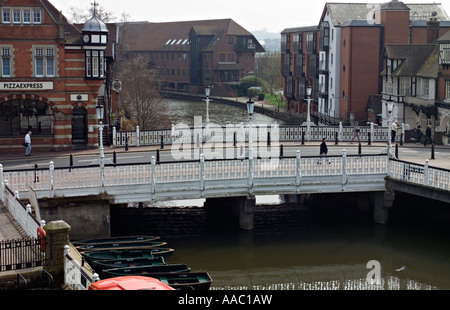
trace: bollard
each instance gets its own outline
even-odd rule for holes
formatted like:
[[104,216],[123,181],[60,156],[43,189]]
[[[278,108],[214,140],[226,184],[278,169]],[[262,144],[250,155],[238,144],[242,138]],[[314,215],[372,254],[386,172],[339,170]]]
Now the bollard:
[[115,168],[116,166],[117,160],[116,156],[116,152],[114,150],[113,155],[113,162]]
[[270,146],[271,145],[270,132],[268,132],[267,135],[267,146]]
[[73,156],[74,155],[70,154],[70,167],[73,167]]
[[371,143],[371,132],[368,132],[368,144],[370,147]]
[[161,149],[164,149],[164,142],[162,134],[161,137]]
[[126,136],[125,143],[125,151],[128,151],[128,136]]
[[280,148],[280,158],[284,157],[283,156],[283,146],[281,143]]
[[233,146],[235,147],[237,143],[236,132],[234,132],[233,135]]
[[395,155],[396,159],[399,159],[398,152],[398,145],[396,142],[395,149]]
[[160,161],[160,153],[159,149],[157,149],[156,154],[156,162],[159,163]]
[[302,131],[302,143],[300,144],[304,145],[305,143],[305,132]]
[[362,151],[362,147],[360,142],[358,145],[358,155],[361,155]]
[[434,160],[435,158],[435,147],[434,143],[432,143],[431,150],[431,159]]
[[400,145],[403,146],[403,133],[401,133],[400,141]]
[[335,145],[338,145],[338,132],[336,132],[335,135]]

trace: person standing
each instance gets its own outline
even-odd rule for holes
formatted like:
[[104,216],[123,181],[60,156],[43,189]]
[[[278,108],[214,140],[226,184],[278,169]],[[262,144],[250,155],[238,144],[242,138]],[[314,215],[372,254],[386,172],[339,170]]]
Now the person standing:
[[328,150],[326,142],[326,138],[323,138],[322,142],[320,146],[320,154],[321,158],[319,159],[318,164],[321,164],[322,162],[322,157],[325,157],[327,163],[331,163],[328,160],[327,156]]
[[398,123],[397,121],[393,123],[391,127],[391,142],[394,143],[395,141],[397,131],[398,127]]
[[352,144],[354,140],[356,138],[357,138],[359,143],[361,143],[360,136],[359,137],[360,132],[360,128],[357,121],[356,123],[355,121],[355,127],[353,129],[353,133],[354,133],[353,137],[351,141]]
[[426,135],[425,139],[424,146],[426,146],[428,139],[430,142],[430,144],[434,144],[433,143],[431,135],[432,135],[431,129],[431,125],[428,125],[426,131]]
[[27,144],[25,152],[25,156],[30,156],[31,150],[31,137],[32,133],[31,130],[29,130],[26,135],[25,138],[25,143]]

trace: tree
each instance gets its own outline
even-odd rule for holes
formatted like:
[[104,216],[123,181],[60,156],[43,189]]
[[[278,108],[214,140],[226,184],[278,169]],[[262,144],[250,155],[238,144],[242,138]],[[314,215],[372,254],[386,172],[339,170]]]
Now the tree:
[[[71,22],[80,24],[85,22],[90,19],[94,14],[94,8],[93,6],[87,10],[78,8],[73,6],[69,7],[69,16],[68,18]],[[113,15],[113,13],[106,10],[102,7],[96,3],[95,13],[98,18],[105,23],[116,21],[117,18]],[[122,13],[122,17],[127,14],[126,13]]]
[[117,76],[122,82],[122,90],[118,98],[118,109],[124,112],[125,116],[130,119],[136,120],[137,125],[142,130],[169,128],[171,124],[169,120],[165,117],[166,113],[166,104],[159,92],[160,85],[160,81],[158,77],[158,73],[155,69],[151,68],[149,59],[139,55],[122,59],[117,65]]
[[267,53],[257,58],[258,76],[260,78],[264,81],[272,94],[276,93],[276,91],[284,87],[284,81],[283,77],[281,73],[281,55],[279,51],[274,53]]

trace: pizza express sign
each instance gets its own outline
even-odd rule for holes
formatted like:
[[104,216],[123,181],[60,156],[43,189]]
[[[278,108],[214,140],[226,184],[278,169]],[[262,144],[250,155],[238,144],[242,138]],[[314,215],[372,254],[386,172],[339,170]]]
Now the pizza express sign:
[[29,90],[33,90],[37,91],[42,90],[52,90],[53,88],[53,82],[0,82],[0,90],[7,91],[14,91]]

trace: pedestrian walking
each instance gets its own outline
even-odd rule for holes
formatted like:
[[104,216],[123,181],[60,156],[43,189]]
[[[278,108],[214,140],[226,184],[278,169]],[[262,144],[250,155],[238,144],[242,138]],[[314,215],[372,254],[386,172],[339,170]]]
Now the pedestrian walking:
[[416,144],[420,144],[421,142],[422,134],[420,122],[416,122]]
[[353,137],[351,141],[352,144],[355,138],[357,138],[359,143],[361,143],[360,136],[359,137],[360,133],[360,128],[357,121],[356,123],[355,121],[355,125],[353,129]]
[[428,125],[426,131],[426,135],[424,145],[425,147],[427,143],[427,141],[430,141],[430,144],[433,144],[432,138],[431,125]]
[[319,159],[317,163],[320,164],[322,163],[322,158],[325,157],[327,163],[330,164],[327,157],[328,149],[326,142],[326,138],[323,138],[322,142],[320,146],[320,154],[321,158]]
[[32,133],[31,130],[29,130],[26,135],[25,138],[24,145],[26,145],[25,156],[30,156],[31,150],[31,137]]
[[397,121],[393,123],[391,127],[391,142],[394,143],[396,138],[396,134],[398,129],[398,123]]

